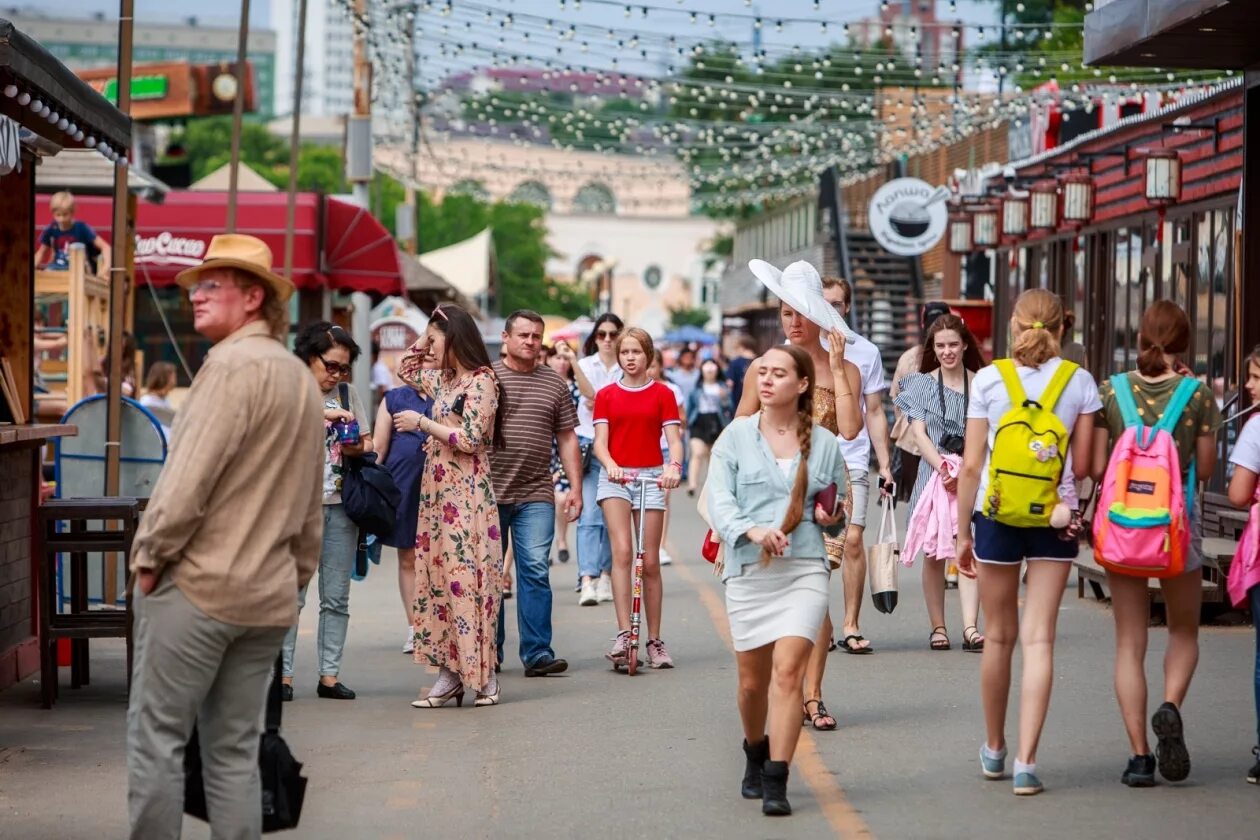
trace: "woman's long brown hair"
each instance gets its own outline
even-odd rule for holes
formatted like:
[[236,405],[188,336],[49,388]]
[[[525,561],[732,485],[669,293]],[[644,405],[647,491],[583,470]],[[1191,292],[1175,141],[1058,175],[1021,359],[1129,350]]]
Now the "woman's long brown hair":
[[975,337],[961,317],[950,313],[938,317],[930,326],[924,339],[920,367],[920,373],[929,373],[940,367],[940,362],[935,353],[934,340],[937,334],[943,330],[952,330],[958,333],[964,344],[964,350],[962,356],[963,365],[966,370],[975,373],[986,365]]
[[[798,398],[797,404],[800,457],[788,507],[779,529],[785,534],[791,534],[803,519],[808,481],[808,463],[812,449],[813,411],[813,398],[815,383],[815,367],[812,359],[804,349],[793,345],[780,345],[767,352],[781,352],[791,357],[798,377],[806,380],[808,384],[806,389]],[[767,564],[771,558],[769,552],[763,548],[760,561]]]

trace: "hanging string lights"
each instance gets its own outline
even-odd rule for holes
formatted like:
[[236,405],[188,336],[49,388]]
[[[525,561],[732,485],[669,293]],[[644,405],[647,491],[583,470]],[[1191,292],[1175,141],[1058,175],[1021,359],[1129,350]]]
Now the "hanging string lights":
[[[893,29],[915,45],[904,54],[861,45],[867,24],[830,19],[819,1],[815,17],[763,16],[753,9],[715,12],[700,8],[607,0],[557,0],[555,16],[472,0],[373,3],[361,18],[351,15],[353,0],[332,0],[366,39],[373,62],[376,145],[410,148],[412,104],[423,107],[424,155],[449,138],[476,138],[489,148],[502,143],[595,153],[610,158],[610,168],[624,170],[630,157],[680,164],[698,202],[717,207],[733,207],[807,192],[818,169],[833,165],[854,179],[900,154],[915,154],[1009,121],[1027,120],[1030,110],[1056,108],[1066,115],[1086,113],[1120,99],[1119,89],[1101,71],[1080,69],[1078,53],[1028,50],[1065,24],[1008,24],[1009,49],[997,48],[995,28],[950,19]],[[1044,85],[1003,98],[975,89],[973,83],[1024,74],[1054,82],[1056,72],[1091,75],[1096,81]],[[1169,98],[1206,82],[1170,79],[1164,70],[1138,70],[1124,75],[1131,89]],[[800,45],[815,42],[829,22],[841,33],[841,44],[811,50]],[[595,22],[582,11],[586,6],[615,8],[622,23]],[[408,50],[417,49],[416,73],[409,76]],[[1036,227],[1037,209],[1029,206],[1029,224]]]

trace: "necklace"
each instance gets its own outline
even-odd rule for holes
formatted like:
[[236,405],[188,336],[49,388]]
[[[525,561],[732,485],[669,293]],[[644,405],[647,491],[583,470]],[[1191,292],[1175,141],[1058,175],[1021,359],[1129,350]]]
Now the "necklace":
[[[772,427],[775,432],[780,436],[786,435],[789,430],[789,427],[775,428]],[[768,425],[768,421],[763,414],[762,423]]]

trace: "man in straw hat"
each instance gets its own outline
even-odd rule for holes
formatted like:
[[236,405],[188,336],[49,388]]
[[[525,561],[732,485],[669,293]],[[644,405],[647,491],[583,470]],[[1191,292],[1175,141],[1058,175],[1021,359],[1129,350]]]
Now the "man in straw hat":
[[256,838],[261,834],[261,792],[257,767],[261,716],[267,682],[287,628],[297,621],[297,591],[314,575],[322,532],[321,480],[324,431],[320,396],[309,370],[278,340],[287,328],[287,301],[295,287],[273,272],[270,248],[251,235],[215,235],[204,262],[177,275],[192,302],[195,330],[214,343],[194,381],[176,421],[167,461],[140,525],[131,562],[134,579],[135,653],[127,729],[131,837],[150,840],[180,836],[184,799],[183,755],[195,722],[198,726],[210,820],[215,837]]

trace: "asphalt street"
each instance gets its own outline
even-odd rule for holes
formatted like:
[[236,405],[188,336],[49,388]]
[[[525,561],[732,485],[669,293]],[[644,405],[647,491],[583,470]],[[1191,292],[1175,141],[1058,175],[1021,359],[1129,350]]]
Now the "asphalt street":
[[[563,676],[527,680],[516,657],[515,620],[510,611],[502,706],[417,710],[408,704],[433,678],[400,651],[403,622],[391,552],[352,592],[350,630],[342,677],[360,696],[350,703],[315,698],[314,608],[302,615],[296,701],[284,706],[284,734],[311,781],[298,838],[665,838],[883,837],[887,838],[1022,837],[1255,838],[1260,832],[1260,790],[1243,781],[1255,735],[1251,688],[1254,637],[1250,626],[1204,628],[1200,668],[1184,711],[1194,770],[1186,783],[1132,791],[1118,782],[1129,753],[1111,688],[1113,626],[1106,605],[1077,599],[1073,575],[1059,616],[1055,690],[1037,767],[1048,790],[1040,797],[1016,798],[1008,782],[984,782],[975,760],[983,730],[977,683],[979,656],[962,651],[956,592],[947,595],[952,652],[931,652],[917,569],[901,571],[901,601],[893,615],[881,615],[864,598],[862,630],[878,651],[869,657],[831,654],[824,695],[841,726],[835,733],[804,730],[788,790],[796,814],[773,821],[737,794],[742,766],[733,656],[728,645],[720,584],[698,553],[704,526],[680,493],[669,542],[676,563],[665,569],[665,634],[678,668],[631,677],[612,672],[603,656],[615,631],[612,606],[578,607],[573,564],[553,566],[555,648],[571,665]],[[38,685],[33,679],[0,694],[0,837],[27,840],[126,836],[125,683],[121,643],[93,642],[93,684],[72,692],[64,668],[61,700],[51,712],[38,708]],[[1155,706],[1166,633],[1156,627],[1147,659]],[[834,619],[840,625],[840,579],[832,581]],[[206,827],[187,820],[185,837],[207,837]]]

